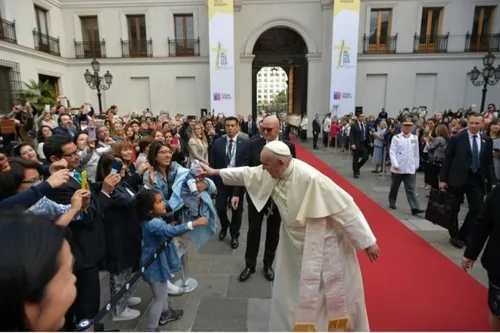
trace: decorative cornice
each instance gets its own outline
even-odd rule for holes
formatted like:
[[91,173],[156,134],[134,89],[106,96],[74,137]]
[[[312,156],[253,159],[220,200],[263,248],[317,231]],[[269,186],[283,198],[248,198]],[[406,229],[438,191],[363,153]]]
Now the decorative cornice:
[[[162,57],[140,58],[104,58],[98,60],[104,65],[158,65],[170,64],[168,65],[177,64],[209,64],[209,57],[202,56],[200,57]],[[91,59],[67,59],[67,65],[72,66],[88,65]]]
[[315,53],[311,54],[306,54],[306,57],[309,62],[320,62],[322,59],[322,54],[320,53]]
[[447,53],[407,53],[385,54],[368,54],[358,53],[358,61],[362,61],[366,62],[371,61],[405,61],[422,60],[426,61],[443,60],[473,60],[480,59],[485,55],[481,53],[463,52],[457,52],[455,53],[449,52]]
[[180,6],[184,7],[189,6],[206,6],[206,0],[192,0],[188,1],[178,0],[167,1],[163,0],[144,0],[140,1],[136,0],[123,0],[119,1],[113,0],[89,0],[85,1],[77,0],[61,0],[61,7],[64,9],[69,8],[67,9],[84,8],[88,9],[101,8],[120,8],[135,7],[133,8],[142,7],[140,8],[149,7],[163,7],[167,6],[171,7]]
[[321,9],[322,11],[327,10],[333,9],[333,0],[321,0]]
[[241,54],[240,57],[240,62],[245,63],[252,63],[255,57],[255,55],[253,54]]
[[32,49],[22,45],[16,44],[0,41],[0,51],[3,51],[29,57],[54,63],[61,65],[67,65],[67,62],[65,58],[60,57]]
[[236,12],[240,12],[242,8],[243,4],[243,0],[234,0],[234,11]]
[[[0,41],[0,52],[7,52],[24,56],[34,59],[45,61],[64,66],[87,66],[92,59],[80,59],[59,57],[32,49],[21,45]],[[111,65],[142,65],[185,64],[209,64],[209,56],[200,56],[198,57],[162,57],[140,58],[105,58],[99,59],[100,63]]]

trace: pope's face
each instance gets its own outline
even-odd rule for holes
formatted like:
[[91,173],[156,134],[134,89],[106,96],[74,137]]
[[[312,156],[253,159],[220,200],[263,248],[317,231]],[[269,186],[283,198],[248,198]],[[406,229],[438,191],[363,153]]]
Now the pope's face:
[[267,150],[268,149],[263,149],[261,153],[261,161],[263,169],[265,170],[275,179],[279,178],[283,172],[281,166],[282,166],[282,162],[276,158],[273,157],[272,153]]

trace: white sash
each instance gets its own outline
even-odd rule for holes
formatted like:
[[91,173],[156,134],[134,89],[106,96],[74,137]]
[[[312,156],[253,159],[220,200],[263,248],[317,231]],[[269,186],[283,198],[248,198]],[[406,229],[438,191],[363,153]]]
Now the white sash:
[[346,293],[344,287],[341,265],[337,265],[334,260],[339,257],[339,247],[335,237],[329,237],[325,239],[327,218],[315,220],[310,220],[306,222],[305,240],[301,271],[299,295],[299,300],[295,318],[295,325],[293,331],[302,332],[316,332],[316,312],[319,295],[319,290],[322,278],[324,288],[327,308],[327,313],[329,318],[328,325],[328,331],[347,331],[349,328],[349,324],[346,299]]

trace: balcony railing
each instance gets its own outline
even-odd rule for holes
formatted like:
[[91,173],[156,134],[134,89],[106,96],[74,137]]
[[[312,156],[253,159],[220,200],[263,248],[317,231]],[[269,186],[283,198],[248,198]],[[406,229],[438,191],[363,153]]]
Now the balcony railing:
[[200,39],[198,38],[196,39],[168,39],[169,51],[169,56],[172,57],[200,56]]
[[365,34],[363,38],[363,54],[392,54],[396,53],[397,39],[398,35],[390,36],[376,35],[368,36]]
[[500,33],[492,34],[486,34],[478,35],[467,33],[466,35],[465,48],[465,52],[500,52]]
[[152,57],[153,54],[152,49],[152,39],[148,40],[128,40],[130,41],[121,40],[122,50],[122,57],[128,58],[131,57]]
[[0,18],[0,40],[6,41],[12,43],[17,43],[17,39],[15,26],[15,22],[11,22]]
[[103,40],[101,41],[82,41],[80,42],[74,41],[76,58],[79,59],[90,58],[88,59],[97,58],[106,58],[105,41]]
[[58,56],[60,56],[60,51],[59,38],[55,38],[45,34],[39,32],[34,29],[33,32],[35,49],[39,51]]
[[424,35],[420,36],[416,34],[414,36],[414,46],[413,53],[444,53],[448,52],[449,33],[445,35]]

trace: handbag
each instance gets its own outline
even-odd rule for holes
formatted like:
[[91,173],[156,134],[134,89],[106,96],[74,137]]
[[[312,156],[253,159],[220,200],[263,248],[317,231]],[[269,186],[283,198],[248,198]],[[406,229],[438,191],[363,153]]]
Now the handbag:
[[440,190],[432,189],[429,196],[429,199],[425,215],[425,219],[448,230],[453,226],[457,208],[459,204],[459,201],[456,196],[453,195],[448,192]]

